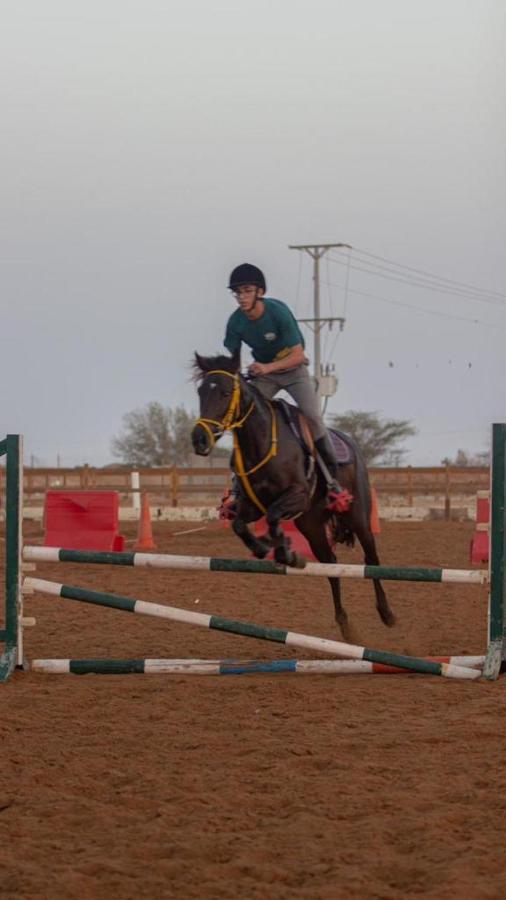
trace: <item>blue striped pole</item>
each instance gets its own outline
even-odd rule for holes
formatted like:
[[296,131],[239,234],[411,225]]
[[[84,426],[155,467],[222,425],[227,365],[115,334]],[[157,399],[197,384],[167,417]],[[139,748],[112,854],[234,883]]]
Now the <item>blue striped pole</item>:
[[[184,659],[37,659],[30,661],[29,670],[51,674],[157,674],[202,675],[284,674],[288,673],[303,674],[345,675],[350,674],[406,674],[406,670],[396,667],[386,666],[363,660],[299,660],[295,659],[275,660],[216,660]],[[452,657],[434,658],[434,661],[445,662],[455,665],[481,669],[485,656],[456,656]]]

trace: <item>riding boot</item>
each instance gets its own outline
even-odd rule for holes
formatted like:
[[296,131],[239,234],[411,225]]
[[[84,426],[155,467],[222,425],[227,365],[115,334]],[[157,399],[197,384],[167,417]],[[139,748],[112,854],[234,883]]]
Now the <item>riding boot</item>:
[[315,447],[318,453],[329,472],[332,480],[327,483],[328,500],[327,509],[337,512],[347,512],[354,497],[347,490],[341,486],[338,480],[338,474],[339,466],[330,437],[326,435],[323,437],[315,440]]

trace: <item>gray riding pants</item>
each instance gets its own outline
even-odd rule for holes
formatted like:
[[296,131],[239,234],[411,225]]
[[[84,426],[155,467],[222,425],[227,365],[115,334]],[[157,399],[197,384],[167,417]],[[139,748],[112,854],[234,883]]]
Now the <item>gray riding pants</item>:
[[259,376],[252,379],[252,383],[266,399],[271,399],[281,390],[286,391],[295,402],[307,420],[314,440],[318,440],[327,434],[320,409],[318,397],[312,382],[306,365],[302,364],[290,370]]

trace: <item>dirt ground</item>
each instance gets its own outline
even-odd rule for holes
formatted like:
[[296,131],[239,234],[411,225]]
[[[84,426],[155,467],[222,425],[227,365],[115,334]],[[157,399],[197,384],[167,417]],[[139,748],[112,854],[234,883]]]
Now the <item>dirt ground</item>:
[[[55,676],[18,672],[0,691],[2,709],[0,783],[0,896],[8,898],[148,898],[254,900],[369,898],[502,898],[506,897],[505,835],[506,795],[506,678],[492,685],[416,675],[383,676],[255,675],[236,677],[145,675],[113,676]],[[39,564],[36,576],[326,637],[337,637],[328,586],[323,580],[90,566]],[[114,657],[284,658],[295,655],[282,646],[35,594],[26,600],[26,614],[36,616],[37,626],[26,631],[26,657]],[[386,583],[387,591],[399,623],[387,631],[376,615],[371,584],[361,580],[343,582],[346,605],[360,642],[370,647],[419,654],[481,654],[486,644],[487,588],[474,586]],[[471,523],[384,524],[378,543],[383,563],[467,568]],[[198,533],[175,537],[173,532],[192,526],[173,523],[155,526],[155,538],[161,552],[194,555],[243,556],[241,548],[231,532],[214,523]],[[360,550],[341,550],[340,561],[361,562]],[[26,540],[40,544],[43,535],[34,524],[26,529]]]

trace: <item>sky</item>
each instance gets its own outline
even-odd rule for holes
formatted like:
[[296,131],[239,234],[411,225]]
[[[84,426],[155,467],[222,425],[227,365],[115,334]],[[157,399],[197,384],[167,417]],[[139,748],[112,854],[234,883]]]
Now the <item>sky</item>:
[[[355,248],[349,252],[332,251],[322,263],[322,315],[346,316],[345,328],[322,336],[322,361],[334,365],[340,386],[328,403],[327,414],[359,409],[411,421],[418,433],[405,443],[407,464],[435,465],[461,448],[471,453],[487,449],[491,422],[506,420],[505,379],[506,305],[505,70],[506,8],[502,0],[427,0],[422,5],[405,0],[315,0],[310,4],[296,0],[215,0],[99,0],[2,0],[0,7],[0,106],[2,113],[0,204],[0,433],[24,433],[26,461],[41,465],[102,465],[111,462],[110,440],[121,433],[123,415],[152,401],[198,409],[189,366],[194,349],[206,355],[221,351],[226,321],[236,303],[226,288],[229,271],[244,260],[258,264],[266,274],[269,295],[285,300],[300,318],[313,315],[311,259],[288,245],[344,242]],[[313,356],[313,336],[306,329],[309,357]]]

